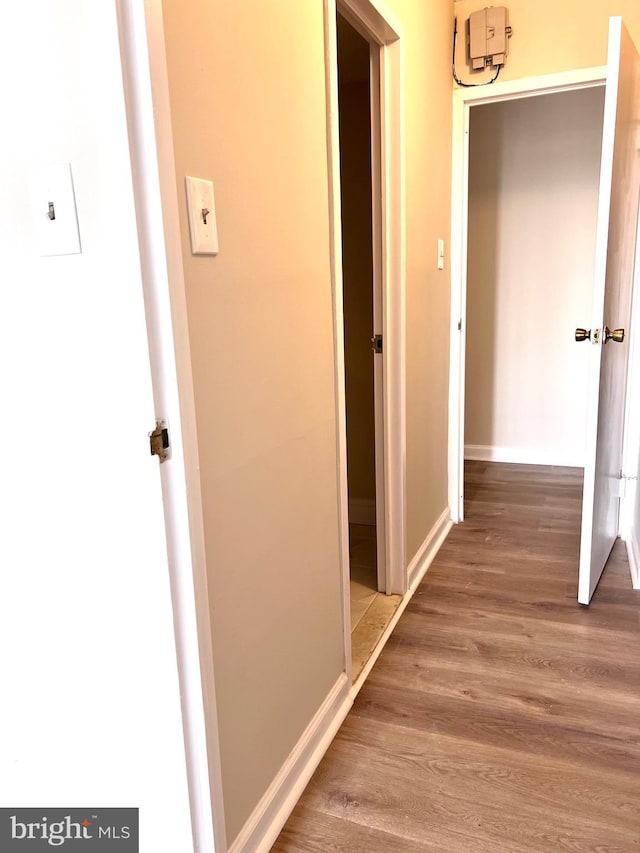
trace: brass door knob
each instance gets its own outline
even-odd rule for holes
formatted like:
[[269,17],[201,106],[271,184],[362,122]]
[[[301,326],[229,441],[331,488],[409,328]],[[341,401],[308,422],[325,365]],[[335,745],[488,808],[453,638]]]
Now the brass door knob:
[[625,329],[616,329],[611,331],[607,325],[604,330],[605,332],[604,341],[605,345],[609,340],[613,340],[614,342],[621,343],[624,341],[625,333]]
[[575,341],[580,342],[591,338],[591,330],[587,330],[583,328],[576,328],[575,333]]

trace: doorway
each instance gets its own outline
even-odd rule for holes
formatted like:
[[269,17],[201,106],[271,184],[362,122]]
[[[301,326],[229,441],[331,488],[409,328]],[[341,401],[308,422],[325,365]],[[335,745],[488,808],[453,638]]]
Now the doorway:
[[[459,249],[452,272],[452,317],[459,335],[452,334],[450,465],[450,503],[453,520],[462,520],[463,510],[465,352],[469,235],[469,144],[471,107],[482,104],[577,90],[606,84],[603,113],[601,157],[598,184],[590,329],[574,326],[575,342],[590,341],[584,431],[584,488],[579,563],[578,603],[588,605],[620,531],[620,505],[625,481],[630,476],[622,470],[625,394],[631,383],[628,371],[628,345],[621,349],[629,328],[637,235],[640,176],[636,154],[636,130],[640,114],[637,86],[640,56],[620,17],[610,18],[607,68],[572,72],[498,86],[494,95],[454,95],[453,236],[460,227]],[[535,246],[536,223],[519,241],[522,252],[516,259],[521,268],[530,242],[543,260],[558,233],[561,242],[573,224],[560,217],[542,245]],[[549,339],[547,321],[532,331],[538,334],[533,371],[544,358]],[[551,294],[547,294],[546,319],[564,292],[563,281],[556,281]],[[547,206],[554,199],[552,190],[542,191],[543,217],[548,217]],[[524,174],[530,171],[534,155],[520,165]],[[519,389],[526,385],[527,377],[518,373]],[[524,337],[524,321],[514,326]],[[537,291],[535,287],[525,291],[527,298]],[[560,371],[561,365],[552,361],[552,370]],[[565,127],[572,121],[563,115]],[[517,421],[517,410],[510,418]],[[550,413],[555,423],[556,411]]]
[[381,229],[379,47],[371,43],[338,12],[337,17],[337,48],[343,297],[343,303],[349,550],[350,621],[353,677],[357,678],[378,642],[401,600],[401,595],[388,595],[386,563],[386,537],[384,503],[385,487],[384,454],[383,370],[384,342],[382,310],[383,292]]
[[[329,158],[329,203],[331,226],[331,264],[333,288],[337,432],[336,437],[339,451],[338,490],[340,525],[340,555],[343,592],[345,667],[357,693],[391,631],[392,621],[378,619],[378,636],[358,662],[352,654],[355,645],[351,630],[351,588],[349,542],[349,503],[353,522],[363,510],[371,522],[353,533],[368,534],[368,549],[375,559],[375,582],[369,592],[381,601],[394,594],[401,600],[408,588],[406,553],[406,487],[405,292],[406,288],[402,82],[402,27],[386,7],[368,0],[325,0],[325,48],[327,79],[327,123]],[[364,59],[368,56],[368,67],[354,73],[369,82],[369,104],[360,103],[369,135],[364,157],[368,160],[365,228],[370,232],[370,285],[373,289],[364,312],[370,319],[373,301],[373,328],[368,324],[366,337],[359,339],[373,372],[374,394],[374,422],[375,494],[361,499],[348,482],[345,346],[342,203],[338,68],[338,23],[344,31],[344,21],[356,32],[347,36],[351,41],[361,39],[357,54]],[[373,334],[381,335],[377,353],[371,352]]]
[[604,87],[595,87],[473,106],[470,111],[468,201],[464,450],[465,460],[584,468],[589,365],[588,347],[575,344],[575,327],[588,325],[592,306],[604,101]]
[[[573,313],[587,308],[593,278],[582,285],[581,278],[589,273],[581,255],[579,278],[573,277],[568,299],[561,279],[552,279],[545,264],[549,247],[534,243],[538,222],[545,224],[552,213],[542,190],[531,178],[531,163],[526,154],[536,137],[544,144],[534,120],[534,112],[544,112],[545,100],[552,108],[546,120],[551,123],[560,101],[552,101],[553,96],[584,98],[591,106],[592,124],[602,130],[601,103],[606,76],[605,67],[569,72],[529,81],[502,84],[492,96],[480,90],[454,92],[454,116],[451,259],[452,290],[450,384],[449,503],[453,523],[464,520],[464,457],[490,461],[557,464],[570,458],[567,452],[562,456],[529,435],[514,437],[492,420],[509,421],[500,410],[500,394],[510,397],[511,414],[520,415],[519,394],[539,378],[536,361],[548,341],[549,320],[561,299],[560,328],[553,334],[563,341],[564,353],[556,352],[553,359],[580,359],[580,351],[571,338],[579,320]],[[521,193],[517,183],[529,184],[530,205],[521,205],[531,227],[522,231],[516,243],[508,228],[518,226],[518,219],[495,203],[498,180],[504,180],[505,160],[514,197]],[[488,161],[483,171],[481,152],[475,152],[475,187],[470,187],[473,125],[483,140]],[[587,260],[593,269],[596,220],[588,237],[586,223],[580,234],[581,245],[591,239]],[[511,115],[511,124],[520,124],[515,152],[508,152],[509,107],[520,116]],[[522,342],[519,352],[527,374],[510,373],[509,355]],[[483,286],[496,279],[497,265],[507,285],[499,292],[482,293]],[[547,175],[554,211],[563,193],[561,181],[553,185],[552,175]],[[483,351],[484,366],[474,362],[467,378],[467,343],[475,355]],[[545,321],[527,326],[534,303],[537,312],[542,304]],[[553,247],[554,256],[562,257],[561,232],[559,228]],[[573,454],[569,464],[580,466],[580,454],[570,442]],[[591,172],[597,198],[599,164]],[[533,266],[520,263],[524,252],[535,259]],[[562,123],[556,134],[567,154]],[[477,371],[485,373],[478,393],[475,384]],[[473,261],[479,283],[467,275]],[[496,384],[508,374],[509,390]],[[553,411],[542,426],[553,429]],[[538,347],[533,356],[527,346],[531,341]],[[594,139],[591,149],[591,162],[597,144]],[[593,202],[593,182],[587,192]],[[470,232],[474,218],[479,227]],[[468,386],[470,412],[466,411]],[[492,119],[498,122],[498,128],[491,128]],[[537,111],[528,113],[532,103]],[[504,109],[502,115],[490,111]],[[523,269],[527,277],[522,286]]]

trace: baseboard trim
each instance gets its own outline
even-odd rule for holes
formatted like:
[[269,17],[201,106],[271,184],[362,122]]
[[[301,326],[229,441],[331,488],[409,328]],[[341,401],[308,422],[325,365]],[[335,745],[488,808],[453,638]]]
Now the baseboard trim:
[[296,745],[229,849],[228,853],[268,853],[317,767],[348,713],[353,703],[346,673],[342,673]]
[[637,590],[640,589],[640,544],[634,530],[632,531],[630,537],[625,541],[628,557],[631,576],[633,588]]
[[443,511],[409,565],[408,570],[408,590],[355,684],[349,689],[348,678],[344,672],[336,683],[229,849],[229,853],[268,853],[329,746],[350,710],[354,699],[372,668],[399,619],[442,544],[452,526],[448,508]]
[[364,683],[406,607],[453,525],[448,506],[438,519],[410,563],[408,569],[408,589],[358,678],[352,688],[352,698],[354,699]]
[[545,465],[584,468],[584,461],[581,454],[562,451],[546,451],[533,448],[520,448],[465,444],[463,457],[467,460],[500,462],[522,464]]
[[376,526],[376,506],[375,499],[350,498],[348,504],[349,522],[353,524],[361,524],[371,526]]
[[421,581],[452,527],[449,509],[446,508],[436,522],[408,566],[408,590],[413,590]]

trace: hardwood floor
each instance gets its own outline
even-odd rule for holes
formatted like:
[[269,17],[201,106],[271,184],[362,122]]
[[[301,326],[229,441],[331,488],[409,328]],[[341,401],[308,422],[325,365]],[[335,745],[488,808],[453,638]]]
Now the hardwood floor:
[[278,853],[413,853],[418,850],[457,853],[640,852],[640,593],[632,590],[624,546],[618,542],[589,609],[576,604],[581,485],[580,472],[570,469],[478,463],[467,463],[466,522],[454,528],[401,619],[346,720],[273,848]]

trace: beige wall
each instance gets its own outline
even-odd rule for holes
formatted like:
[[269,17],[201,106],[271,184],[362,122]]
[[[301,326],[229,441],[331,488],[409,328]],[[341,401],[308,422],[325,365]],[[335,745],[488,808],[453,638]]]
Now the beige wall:
[[[509,21],[514,34],[510,41],[508,58],[499,78],[504,80],[606,64],[608,16],[621,15],[636,44],[640,46],[640,3],[636,0],[544,0],[507,0],[504,4],[509,10]],[[487,78],[487,73],[471,75],[465,60],[464,22],[471,12],[484,8],[487,4],[481,0],[456,0],[454,5],[459,29],[457,64],[458,75],[464,80],[475,82]]]
[[465,444],[492,448],[497,458],[556,464],[583,464],[589,350],[572,340],[575,327],[590,324],[604,88],[598,88],[472,107],[470,129],[469,212]]
[[[322,2],[225,2],[164,0],[165,25],[179,197],[183,199],[185,174],[211,178],[215,181],[220,251],[218,258],[190,257],[186,215],[181,220],[200,450],[227,830],[233,840],[343,669],[342,632],[337,517],[336,448]],[[409,547],[411,556],[446,505],[446,450],[448,287],[446,273],[435,273],[436,238],[447,234],[449,218],[450,87],[446,58],[452,6],[444,0],[432,9],[420,0],[394,0],[391,6],[406,26],[405,98],[407,139],[408,313],[408,489]]]
[[[422,0],[388,0],[387,4],[403,26],[406,204],[406,267],[407,271],[406,342],[407,445],[406,454],[407,494],[407,560],[411,560],[447,504],[447,456],[449,337],[449,305],[450,289],[448,247],[450,224],[451,137],[451,91],[450,58],[451,4],[448,0],[426,3]],[[437,270],[437,238],[445,239],[446,253],[445,271]]]
[[[375,449],[373,355],[371,347],[373,328],[373,277],[371,217],[371,147],[368,81],[342,83],[339,90],[340,108],[341,180],[343,241],[343,279],[344,301],[348,479],[350,499],[375,500]],[[364,60],[368,72],[368,49]]]
[[[405,89],[407,257],[407,345],[406,349],[407,411],[407,556],[410,561],[447,505],[447,454],[450,285],[448,251],[448,238],[450,231],[451,134],[451,80],[450,69],[451,3],[446,0],[388,0],[388,4],[405,26]],[[437,238],[444,238],[447,255],[444,272],[437,270]]]
[[338,533],[332,306],[329,254],[328,190],[322,2],[287,1],[230,3],[225,0],[166,0],[164,6],[170,91],[179,197],[183,200],[185,174],[213,179],[215,184],[220,252],[216,258],[190,256],[185,205],[181,206],[181,221],[199,442],[227,830],[230,842],[237,834],[344,668]]

